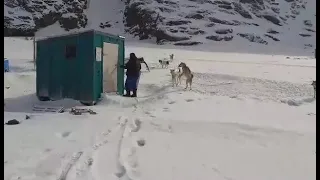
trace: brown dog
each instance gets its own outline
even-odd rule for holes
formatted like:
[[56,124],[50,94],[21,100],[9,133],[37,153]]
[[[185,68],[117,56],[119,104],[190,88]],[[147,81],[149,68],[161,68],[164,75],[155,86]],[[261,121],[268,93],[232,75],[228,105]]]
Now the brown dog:
[[180,82],[181,82],[180,80],[182,76],[186,77],[186,88],[184,89],[187,89],[189,83],[190,90],[191,90],[193,75],[190,69],[185,63],[182,62],[177,66],[182,68],[182,72],[179,76],[178,78]]

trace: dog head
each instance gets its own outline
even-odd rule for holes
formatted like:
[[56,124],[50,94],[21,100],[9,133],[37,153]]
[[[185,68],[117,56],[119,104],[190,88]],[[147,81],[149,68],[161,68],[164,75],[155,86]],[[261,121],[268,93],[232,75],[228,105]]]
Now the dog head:
[[164,62],[161,60],[159,60],[159,63],[162,64]]
[[175,69],[170,69],[170,73],[173,74],[175,73]]
[[141,62],[144,62],[144,58],[142,57],[141,57],[137,59]]
[[181,68],[186,67],[186,64],[183,62],[181,62],[178,66],[179,67],[183,67]]
[[311,85],[314,86],[316,86],[316,81],[313,81]]
[[171,54],[170,56],[169,54],[170,59],[173,59],[174,55],[175,54]]

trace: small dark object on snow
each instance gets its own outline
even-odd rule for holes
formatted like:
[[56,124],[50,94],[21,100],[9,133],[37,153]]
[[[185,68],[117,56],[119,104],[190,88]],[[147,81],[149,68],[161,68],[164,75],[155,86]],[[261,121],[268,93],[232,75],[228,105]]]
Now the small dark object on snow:
[[70,113],[74,115],[82,115],[82,113],[88,113],[93,115],[98,114],[90,109],[85,109],[71,108]]
[[4,88],[8,89],[11,87],[7,86]]
[[25,119],[28,120],[26,119],[30,119],[30,116],[26,115]]
[[145,140],[143,139],[141,139],[137,141],[137,143],[140,147],[145,145]]
[[16,125],[21,123],[17,120],[15,119],[11,119],[13,120],[10,120],[4,124],[8,125]]
[[97,113],[91,110],[89,110],[89,114],[96,115],[94,114],[98,114]]

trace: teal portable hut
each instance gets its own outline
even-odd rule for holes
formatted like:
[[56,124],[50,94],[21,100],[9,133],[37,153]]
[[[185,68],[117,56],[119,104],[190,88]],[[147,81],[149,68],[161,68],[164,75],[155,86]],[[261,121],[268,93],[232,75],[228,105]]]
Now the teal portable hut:
[[124,91],[124,69],[116,65],[124,65],[124,56],[125,50],[123,37],[113,35],[93,30],[90,30],[82,32],[58,36],[54,36],[43,39],[37,40],[36,45],[36,92],[37,96],[40,101],[57,100],[67,98],[78,100],[83,104],[88,105],[93,105],[100,100],[102,93],[116,93],[122,95]]

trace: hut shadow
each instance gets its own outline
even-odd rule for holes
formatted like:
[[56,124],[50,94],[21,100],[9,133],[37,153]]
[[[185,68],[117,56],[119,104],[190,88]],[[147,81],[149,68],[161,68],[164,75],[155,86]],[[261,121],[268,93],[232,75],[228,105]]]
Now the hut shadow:
[[4,108],[4,112],[11,112],[30,113],[42,113],[40,112],[33,111],[33,108],[36,104],[36,106],[53,107],[64,107],[64,109],[68,109],[73,107],[76,106],[82,106],[79,101],[74,100],[70,99],[65,99],[54,101],[39,101],[36,95],[37,94],[27,94],[29,95],[18,96],[20,97],[9,98],[5,98],[4,101],[5,105]]

